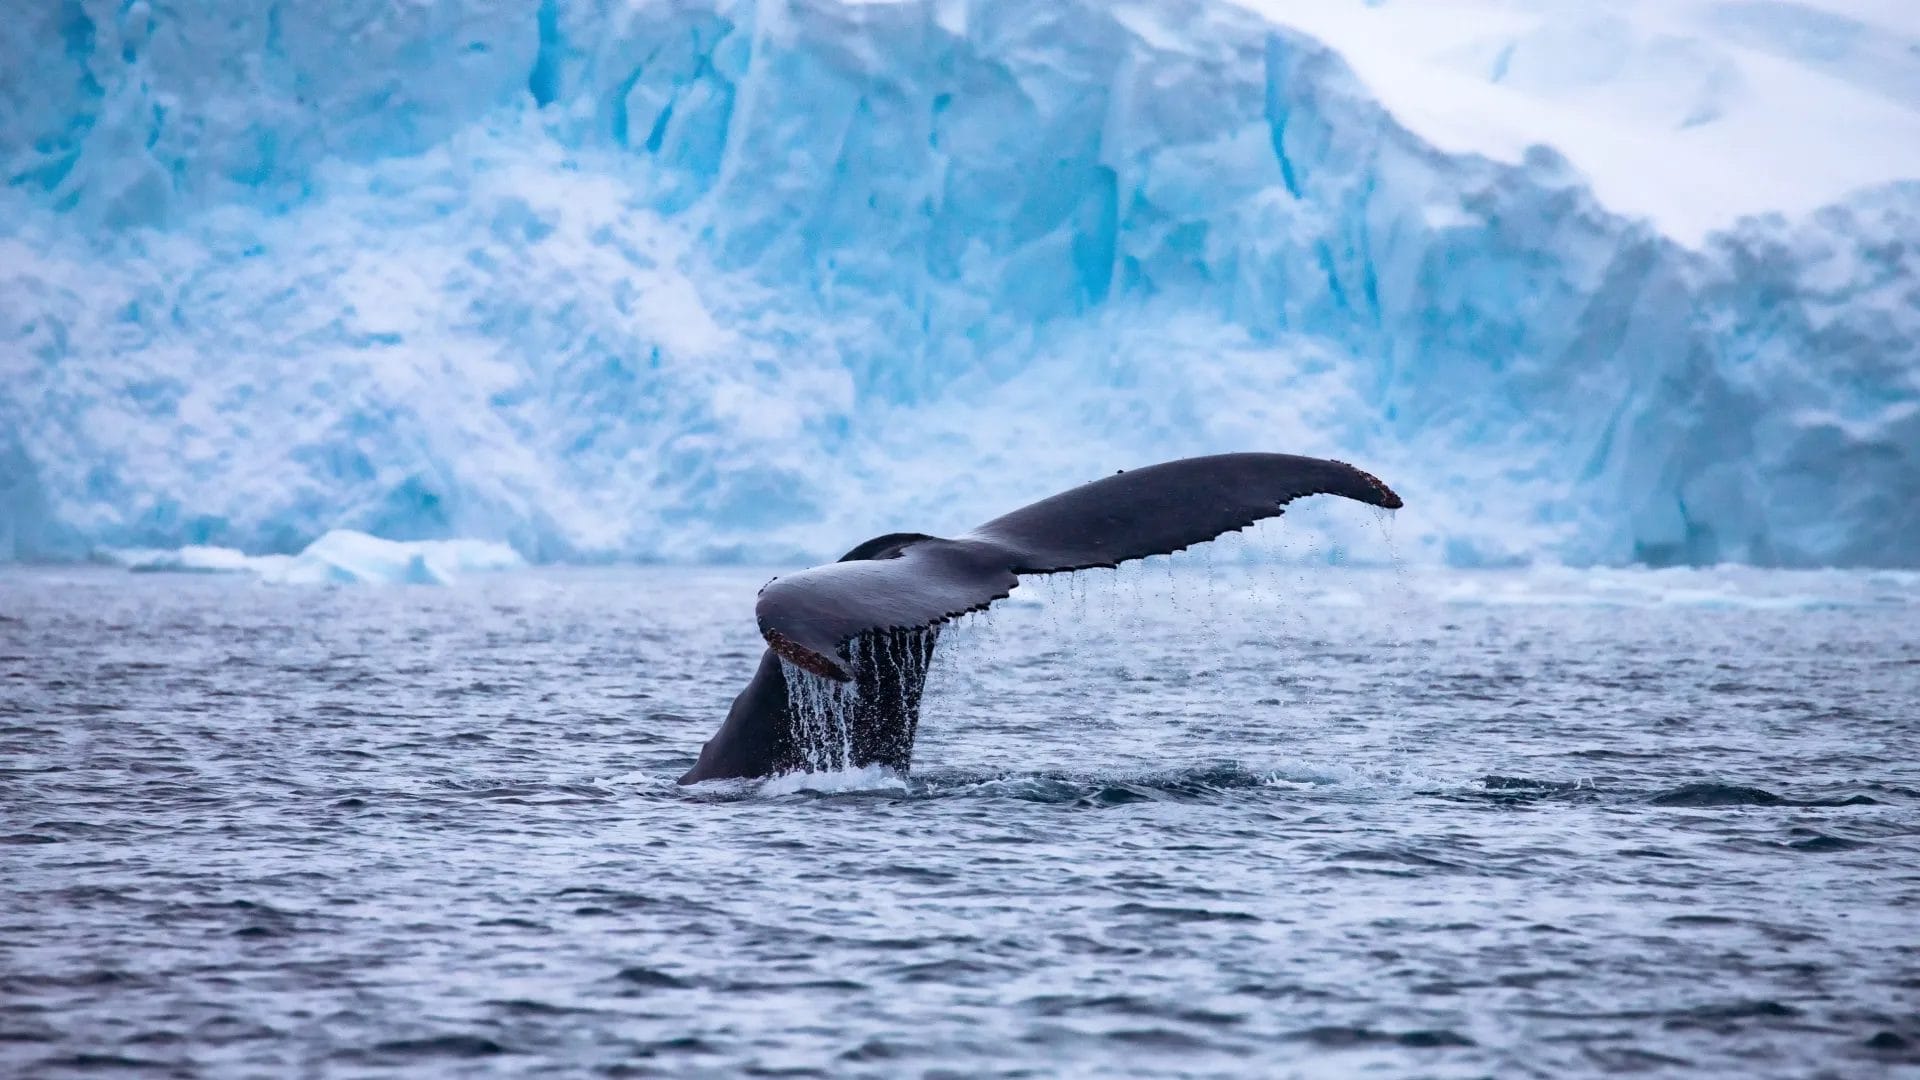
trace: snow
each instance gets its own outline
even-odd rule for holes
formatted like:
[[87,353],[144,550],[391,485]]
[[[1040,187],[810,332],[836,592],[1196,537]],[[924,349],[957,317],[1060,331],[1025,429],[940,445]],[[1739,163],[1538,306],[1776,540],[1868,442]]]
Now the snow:
[[1864,187],[1920,176],[1920,7],[1902,0],[1783,2],[1772,0],[1618,0],[1604,4],[1531,0],[1399,0],[1371,3],[1312,0],[1241,0],[1246,6],[1331,44],[1397,118],[1440,147],[1519,163],[1531,146],[1546,145],[1567,158],[1610,210],[1650,219],[1666,235],[1694,247],[1749,214],[1813,212]]
[[1362,507],[1301,504],[1278,529],[1296,557],[1378,561],[1920,565],[1920,179],[1914,10],[1903,3],[1335,3],[712,0],[526,5],[448,1],[167,5],[39,4],[0,29],[0,558],[76,558],[101,549],[210,547],[293,557],[336,528],[402,542],[477,538],[537,560],[817,560],[885,530],[953,532],[1078,481],[1181,454],[1267,448],[1351,459],[1393,482],[1409,506],[1385,526]]
[[141,573],[223,573],[250,574],[271,585],[365,584],[451,585],[466,574],[505,571],[525,566],[524,560],[510,547],[495,542],[463,540],[396,542],[349,530],[331,530],[296,555],[248,555],[236,549],[192,544],[178,549],[103,549],[95,554],[104,561]]

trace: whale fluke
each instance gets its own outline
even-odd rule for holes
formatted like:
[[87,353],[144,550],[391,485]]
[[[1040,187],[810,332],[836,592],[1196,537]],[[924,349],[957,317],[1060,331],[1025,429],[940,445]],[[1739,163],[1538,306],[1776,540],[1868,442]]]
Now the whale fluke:
[[1293,500],[1313,494],[1332,494],[1393,510],[1403,505],[1398,495],[1372,475],[1342,462],[1281,454],[1239,453],[1186,459],[1115,474],[1028,505],[951,540],[911,533],[870,540],[874,552],[777,578],[762,590],[755,609],[761,632],[778,655],[816,674],[842,681],[852,678],[842,646],[863,633],[926,628],[1007,597],[1022,574],[1047,574],[1113,566],[1154,555],[1170,554],[1277,515]]
[[[828,679],[855,683],[854,704],[840,722],[846,725],[840,764],[854,767],[878,763],[904,771],[910,763],[922,689],[942,623],[1009,595],[1021,575],[1072,572],[1176,552],[1281,513],[1293,499],[1328,493],[1389,509],[1400,508],[1402,499],[1376,477],[1343,462],[1280,454],[1238,453],[1186,459],[1118,473],[1010,512],[953,539],[906,532],[879,536],[854,548],[838,562],[778,577],[762,589],[755,608],[759,627],[771,649],[696,763],[680,782],[768,775],[808,765],[779,658]],[[869,644],[856,652],[848,646],[857,639]]]

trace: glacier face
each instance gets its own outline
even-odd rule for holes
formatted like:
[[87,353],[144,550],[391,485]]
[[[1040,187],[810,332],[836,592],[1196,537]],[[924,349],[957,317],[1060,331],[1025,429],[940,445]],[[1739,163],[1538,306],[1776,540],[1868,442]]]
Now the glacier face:
[[[467,536],[508,542],[532,559],[819,557],[891,528],[947,532],[1109,469],[1190,453],[1259,447],[1348,457],[1391,479],[1409,501],[1393,536],[1397,555],[1474,564],[1533,560],[1920,565],[1920,184],[1887,178],[1815,212],[1748,216],[1696,240],[1599,202],[1574,160],[1543,144],[1505,158],[1449,147],[1409,128],[1331,47],[1260,11],[1218,1],[853,0],[207,5],[188,10],[66,0],[0,27],[0,552],[32,558],[193,543],[290,553],[337,526],[401,541]],[[1386,551],[1366,514],[1303,506],[1294,527],[1355,558]]]

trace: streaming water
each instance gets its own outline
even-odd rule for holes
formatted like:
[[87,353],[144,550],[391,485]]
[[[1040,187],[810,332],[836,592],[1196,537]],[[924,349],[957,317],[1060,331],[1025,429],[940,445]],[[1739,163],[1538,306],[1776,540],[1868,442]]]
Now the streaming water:
[[855,684],[826,679],[782,660],[790,712],[793,720],[795,741],[811,772],[852,768],[854,757],[849,725],[858,690]]
[[1920,1063],[1920,576],[1717,571],[1469,573],[1236,563],[1230,547],[1128,571],[1039,580],[942,632],[912,776],[845,769],[844,689],[793,681],[817,772],[752,783],[674,784],[758,662],[751,601],[765,570],[571,570],[472,579],[452,588],[276,589],[229,577],[137,576],[99,569],[0,571],[0,1075],[862,1075],[1555,1075],[1609,1072],[1869,1076]]
[[886,680],[876,685],[856,680],[842,682],[822,677],[781,659],[794,740],[807,771],[853,770],[857,762],[874,760],[856,754],[855,726],[863,722],[862,706],[878,704],[867,700],[868,695],[890,699],[892,716],[912,716],[913,688],[921,685],[928,676],[932,655],[927,648],[927,631],[891,631],[864,635],[847,643],[849,670],[862,673],[876,666],[890,673]]

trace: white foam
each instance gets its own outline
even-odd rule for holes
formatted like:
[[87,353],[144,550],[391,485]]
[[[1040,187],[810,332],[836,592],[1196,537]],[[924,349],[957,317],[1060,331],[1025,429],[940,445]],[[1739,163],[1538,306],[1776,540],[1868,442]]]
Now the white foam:
[[761,795],[769,797],[789,796],[803,793],[828,794],[879,792],[903,792],[907,790],[907,780],[894,770],[882,765],[869,765],[860,768],[788,773],[768,779],[758,790]]

